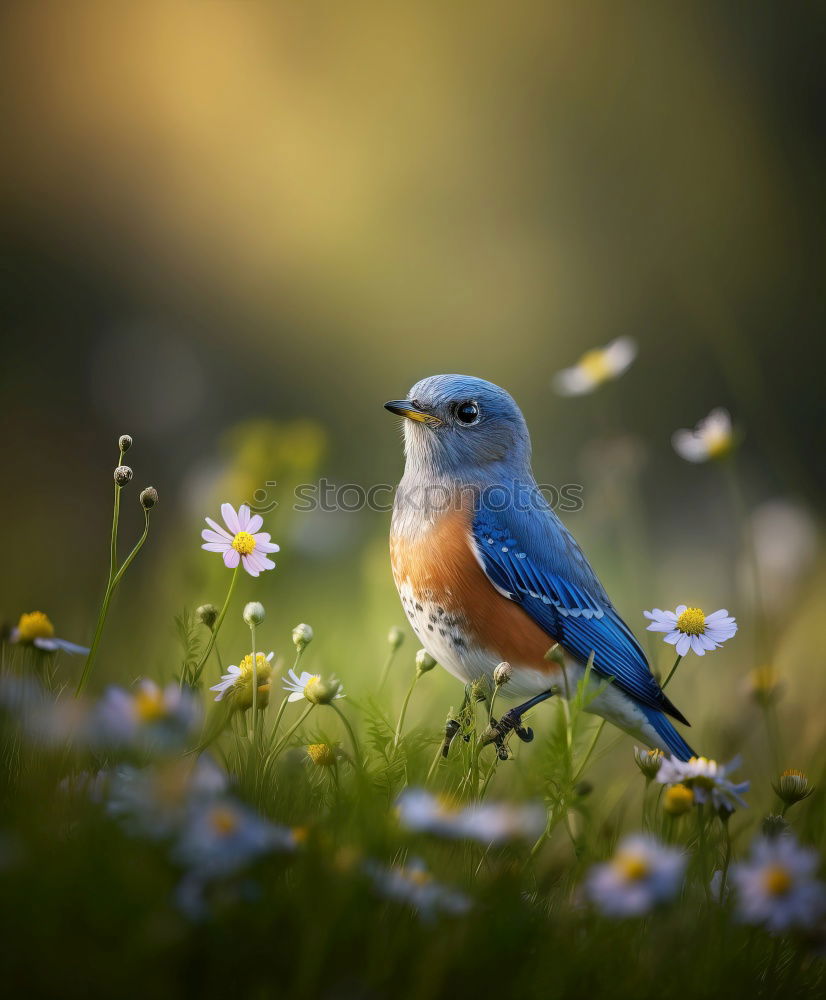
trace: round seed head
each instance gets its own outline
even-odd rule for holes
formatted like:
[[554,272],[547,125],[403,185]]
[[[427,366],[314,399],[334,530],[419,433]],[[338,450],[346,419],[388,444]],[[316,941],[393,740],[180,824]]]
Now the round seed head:
[[120,487],[122,487],[129,483],[133,477],[133,473],[131,467],[124,465],[120,465],[114,471],[114,482]]

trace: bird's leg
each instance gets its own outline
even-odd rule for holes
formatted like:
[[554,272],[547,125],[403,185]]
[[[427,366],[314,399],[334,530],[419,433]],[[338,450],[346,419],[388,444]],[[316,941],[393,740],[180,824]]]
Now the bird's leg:
[[511,731],[515,732],[518,738],[524,742],[531,742],[535,736],[531,727],[523,727],[521,723],[522,715],[531,708],[557,693],[557,688],[552,688],[535,696],[526,702],[507,711],[498,722],[492,718],[488,727],[481,737],[481,745],[495,744],[500,759],[507,759],[507,750],[505,746],[505,739]]
[[467,711],[470,700],[470,685],[465,685],[464,699],[458,712],[454,716],[452,708],[445,724],[443,741],[441,749],[441,757],[447,758],[453,739],[462,728],[466,720]]

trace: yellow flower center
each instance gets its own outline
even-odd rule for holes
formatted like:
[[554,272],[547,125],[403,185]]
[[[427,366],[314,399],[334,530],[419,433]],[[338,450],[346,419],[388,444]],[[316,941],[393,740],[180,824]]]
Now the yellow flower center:
[[238,817],[234,811],[228,808],[222,807],[215,807],[210,814],[210,822],[216,834],[221,837],[226,837],[230,835],[237,829],[239,821]]
[[705,616],[703,611],[698,608],[688,608],[678,617],[676,625],[677,629],[687,635],[703,635],[706,629]]
[[763,874],[763,882],[765,890],[772,896],[783,896],[791,889],[793,882],[792,877],[786,868],[778,864],[767,868]]
[[805,774],[801,771],[797,769],[787,769],[782,772],[782,777],[796,777],[801,779],[806,780]]
[[52,638],[54,634],[54,627],[47,615],[39,610],[34,612],[21,614],[18,625],[19,640],[25,642],[30,642],[38,638]]
[[624,878],[628,881],[639,881],[645,878],[650,872],[650,866],[647,860],[643,857],[639,855],[629,854],[621,854],[614,861],[615,866]]
[[679,816],[689,811],[693,805],[694,799],[693,791],[685,784],[678,784],[668,788],[666,792],[663,807],[667,813],[673,816]]
[[614,373],[607,360],[606,352],[598,349],[594,349],[585,353],[579,362],[579,366],[586,374],[590,378],[596,383],[601,383],[611,379]]
[[[259,686],[270,679],[272,672],[272,664],[263,653],[256,653],[256,673]],[[241,683],[246,684],[251,684],[253,674],[251,654],[247,654],[243,659],[239,665]]]
[[233,548],[242,555],[247,555],[253,552],[256,546],[256,542],[254,536],[245,531],[240,531],[235,536],[232,543]]
[[406,870],[406,875],[411,883],[419,886],[428,884],[432,879],[431,875],[426,871],[419,868],[414,868]]
[[318,766],[330,767],[336,763],[336,756],[332,747],[327,744],[321,743],[316,744],[311,744],[307,746],[307,753],[312,762]]
[[151,723],[167,715],[163,702],[163,696],[161,690],[139,690],[134,697],[134,704],[136,715],[141,723]]
[[706,442],[707,451],[709,459],[718,459],[726,456],[731,449],[733,441],[732,435],[724,431],[716,431],[708,435]]

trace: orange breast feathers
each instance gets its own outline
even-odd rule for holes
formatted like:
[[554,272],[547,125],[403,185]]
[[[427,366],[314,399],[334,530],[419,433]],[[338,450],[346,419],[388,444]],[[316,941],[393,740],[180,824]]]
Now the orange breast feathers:
[[470,510],[448,510],[438,518],[430,529],[413,540],[399,536],[391,538],[391,563],[397,588],[409,587],[415,599],[435,602],[451,614],[464,619],[471,638],[481,646],[514,665],[549,671],[557,667],[543,658],[555,640],[532,620],[522,608],[499,593],[485,574],[472,549]]

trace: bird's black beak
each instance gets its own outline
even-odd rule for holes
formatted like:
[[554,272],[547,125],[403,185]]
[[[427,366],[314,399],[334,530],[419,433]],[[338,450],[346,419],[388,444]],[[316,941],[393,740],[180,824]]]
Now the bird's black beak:
[[443,422],[433,414],[415,405],[408,400],[393,400],[385,403],[384,407],[392,413],[405,417],[416,422],[424,423],[430,426],[438,426]]

